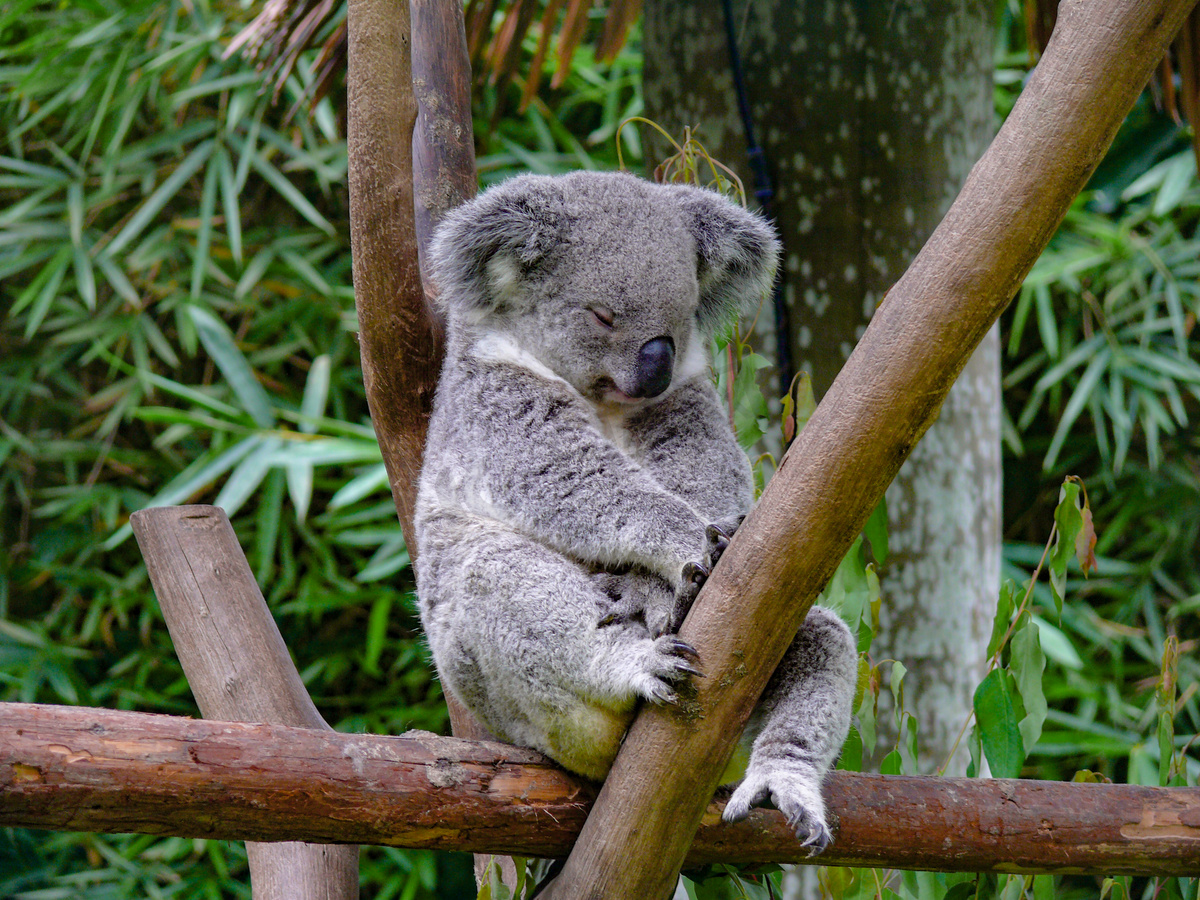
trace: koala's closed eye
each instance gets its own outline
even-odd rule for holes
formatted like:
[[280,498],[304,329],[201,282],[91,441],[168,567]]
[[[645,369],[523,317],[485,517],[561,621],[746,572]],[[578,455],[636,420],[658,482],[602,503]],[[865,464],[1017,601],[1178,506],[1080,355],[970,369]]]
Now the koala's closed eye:
[[614,326],[614,316],[611,310],[604,307],[590,307],[589,312],[596,323],[606,330],[612,330]]

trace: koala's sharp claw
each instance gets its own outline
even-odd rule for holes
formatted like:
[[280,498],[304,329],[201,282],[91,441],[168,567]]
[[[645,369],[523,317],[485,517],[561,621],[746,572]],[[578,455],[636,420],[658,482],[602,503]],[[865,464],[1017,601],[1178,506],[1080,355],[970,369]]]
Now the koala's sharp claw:
[[677,638],[673,638],[670,645],[672,650],[684,657],[688,658],[697,663],[701,660],[698,651],[689,644]]
[[711,524],[706,527],[706,538],[711,542],[715,544],[723,540],[727,544],[732,535],[719,525],[715,524]]
[[682,661],[676,664],[676,669],[689,674],[693,676],[702,678],[705,677],[704,673],[700,670],[689,664]]
[[703,585],[710,573],[710,569],[702,564],[694,562],[688,562],[683,569],[683,579],[698,588]]
[[669,705],[676,705],[679,699],[676,692],[665,687],[657,687],[651,691],[651,699],[654,703]]
[[810,857],[818,855],[824,852],[830,844],[832,839],[830,834],[824,826],[818,824],[811,827],[806,838],[801,842],[801,846],[809,848],[808,853]]

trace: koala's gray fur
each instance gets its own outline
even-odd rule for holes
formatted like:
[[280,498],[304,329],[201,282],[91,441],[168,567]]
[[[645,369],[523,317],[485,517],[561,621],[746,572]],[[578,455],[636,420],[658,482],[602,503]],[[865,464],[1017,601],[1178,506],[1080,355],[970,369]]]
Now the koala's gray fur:
[[[451,213],[436,233],[429,256],[447,326],[447,354],[430,425],[416,513],[419,609],[443,684],[499,738],[539,749],[578,774],[601,780],[611,764],[639,699],[674,703],[678,686],[697,671],[697,652],[674,636],[701,579],[754,499],[750,467],[733,436],[711,380],[708,347],[717,328],[771,285],[779,246],[767,223],[708,190],[654,184],[627,175],[579,173],[561,177],[523,176],[505,182]],[[769,796],[817,851],[829,841],[819,785],[846,736],[857,669],[854,642],[846,626],[830,612],[813,609],[762,700],[747,775],[727,805],[726,818],[738,818]]]

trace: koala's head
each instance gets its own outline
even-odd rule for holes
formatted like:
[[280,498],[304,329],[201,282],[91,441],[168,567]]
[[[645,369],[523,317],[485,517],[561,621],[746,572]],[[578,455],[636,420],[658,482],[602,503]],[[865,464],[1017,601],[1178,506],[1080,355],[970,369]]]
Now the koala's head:
[[679,185],[658,185],[623,173],[577,173],[565,176],[521,176],[500,184],[450,213],[435,234],[429,254],[442,308],[453,325],[482,335],[502,333],[595,404],[622,406],[660,396],[707,365],[707,344],[720,327],[749,302],[758,300],[772,283],[780,247],[769,224],[711,191]]

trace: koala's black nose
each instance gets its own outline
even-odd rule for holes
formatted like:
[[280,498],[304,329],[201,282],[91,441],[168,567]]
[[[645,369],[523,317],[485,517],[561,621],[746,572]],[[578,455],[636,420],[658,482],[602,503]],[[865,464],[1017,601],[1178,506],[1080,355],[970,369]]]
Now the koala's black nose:
[[657,396],[665,391],[670,384],[673,371],[675,348],[673,338],[665,336],[650,340],[640,348],[637,361],[636,390],[632,396],[640,398],[649,398]]

